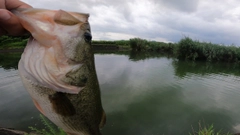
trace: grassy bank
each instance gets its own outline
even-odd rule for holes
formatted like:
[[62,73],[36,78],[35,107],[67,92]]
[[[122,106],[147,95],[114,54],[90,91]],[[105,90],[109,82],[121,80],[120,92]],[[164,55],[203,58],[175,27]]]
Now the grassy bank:
[[178,44],[177,54],[176,54],[179,59],[186,59],[196,61],[194,60],[210,61],[214,61],[233,62],[239,62],[240,60],[240,48],[235,46],[227,46],[209,43],[205,42],[193,41],[193,40],[189,38],[184,38],[186,39],[182,39]]
[[195,41],[190,38],[187,37],[182,39],[177,43],[167,43],[159,42],[149,41],[142,39],[137,38],[131,39],[130,40],[130,45],[133,51],[152,51],[163,52],[171,54],[175,57],[182,60],[201,61],[206,61],[215,62],[219,61],[226,62],[240,62],[240,48],[232,45],[231,46],[227,46],[215,44],[204,42],[200,42],[196,40]]
[[[25,35],[27,36],[16,37],[12,36],[0,36],[0,48],[1,50],[10,49],[15,49],[24,48],[26,46],[29,36]],[[92,44],[96,50],[116,50],[123,49],[130,50],[129,41],[130,40],[118,40],[116,41],[92,41]]]
[[13,36],[0,36],[0,49],[13,49],[24,48],[26,46],[28,38],[28,36],[15,37]]

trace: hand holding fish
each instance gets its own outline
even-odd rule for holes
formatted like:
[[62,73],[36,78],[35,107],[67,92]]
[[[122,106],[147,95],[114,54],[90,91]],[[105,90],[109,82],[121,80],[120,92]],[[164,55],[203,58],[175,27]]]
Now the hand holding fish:
[[0,36],[3,35],[7,34],[12,35],[21,35],[26,32],[25,30],[20,23],[17,17],[8,10],[10,10],[20,8],[31,8],[31,6],[21,1],[17,0],[0,0]]

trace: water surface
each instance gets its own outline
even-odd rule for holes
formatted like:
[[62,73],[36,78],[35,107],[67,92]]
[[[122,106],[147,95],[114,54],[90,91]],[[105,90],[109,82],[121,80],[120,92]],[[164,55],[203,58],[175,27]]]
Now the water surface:
[[[142,135],[166,135],[187,134],[192,131],[192,127],[197,130],[199,121],[204,125],[209,125],[214,124],[216,130],[230,131],[235,133],[240,131],[240,111],[239,107],[240,91],[240,75],[239,66],[235,64],[178,61],[177,60],[159,55],[127,53],[121,54],[95,54],[95,58],[96,68],[101,89],[103,106],[107,115],[107,123],[102,131],[103,135],[131,135],[135,134]],[[17,62],[20,58],[20,54],[1,54],[0,59],[5,59],[0,61],[0,115],[0,126],[14,128],[22,130],[29,130],[27,126],[33,126],[42,127],[39,117],[39,113],[35,108],[28,93],[25,90],[18,75],[17,68]]]

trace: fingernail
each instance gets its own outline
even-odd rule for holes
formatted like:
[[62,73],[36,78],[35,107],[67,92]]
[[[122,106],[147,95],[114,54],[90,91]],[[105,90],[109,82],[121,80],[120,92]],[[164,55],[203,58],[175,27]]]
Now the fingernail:
[[7,12],[1,12],[0,16],[0,20],[4,20],[5,21],[10,19],[11,17],[11,15]]

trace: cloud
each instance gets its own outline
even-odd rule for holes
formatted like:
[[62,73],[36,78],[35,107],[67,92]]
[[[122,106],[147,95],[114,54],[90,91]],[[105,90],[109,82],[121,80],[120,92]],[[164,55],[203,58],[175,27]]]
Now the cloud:
[[193,1],[189,0],[183,0],[179,1],[175,0],[170,0],[166,1],[162,0],[134,0],[130,1],[124,0],[95,0],[81,1],[75,0],[71,1],[67,0],[63,0],[60,2],[56,0],[40,0],[42,1],[22,0],[37,8],[60,9],[71,11],[90,13],[90,23],[92,28],[93,38],[95,40],[113,40],[128,39],[134,37],[138,37],[150,40],[167,41],[178,42],[182,37],[187,36],[202,41],[207,41],[215,43],[232,44],[232,43],[240,45],[240,38],[238,38],[240,27],[240,7],[238,7],[240,1],[234,0],[225,1],[205,0],[197,0]]
[[160,7],[173,10],[184,12],[192,12],[196,11],[198,6],[199,0],[180,0],[182,1],[176,0],[152,0],[152,1],[160,6]]

